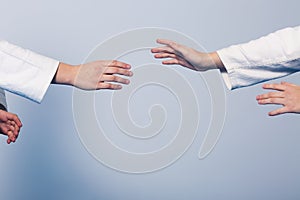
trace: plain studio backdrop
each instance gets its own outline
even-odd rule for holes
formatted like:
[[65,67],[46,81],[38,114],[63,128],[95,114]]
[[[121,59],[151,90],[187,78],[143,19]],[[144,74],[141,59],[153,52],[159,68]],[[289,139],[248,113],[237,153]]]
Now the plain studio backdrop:
[[[152,173],[137,175],[119,172],[103,165],[91,156],[80,141],[73,119],[72,102],[73,88],[64,86],[51,86],[40,105],[12,94],[6,93],[10,111],[18,114],[24,124],[18,141],[10,146],[5,143],[5,137],[1,137],[0,152],[1,165],[0,176],[0,199],[10,200],[49,199],[107,199],[118,200],[187,199],[191,200],[206,199],[300,199],[300,150],[299,115],[291,114],[275,117],[268,117],[267,112],[279,106],[258,106],[254,96],[263,92],[260,84],[248,88],[232,91],[226,90],[227,104],[226,119],[220,140],[210,155],[202,160],[198,160],[198,153],[210,116],[209,103],[204,86],[196,73],[175,66],[174,69],[183,74],[196,91],[200,114],[199,130],[195,141],[179,160],[166,168]],[[263,1],[257,0],[247,1],[231,0],[215,1],[158,1],[116,0],[106,1],[92,0],[78,1],[64,0],[41,1],[33,0],[21,1],[14,0],[2,1],[0,16],[1,27],[0,38],[29,49],[70,64],[80,64],[98,44],[119,33],[137,28],[150,27],[158,27],[176,30],[194,39],[208,51],[213,51],[234,44],[246,42],[285,27],[299,25],[300,13],[298,0]],[[126,139],[119,138],[112,132],[109,137],[125,149],[145,151],[154,149],[171,138],[174,131],[172,124],[178,123],[178,104],[172,95],[161,88],[152,86],[136,93],[129,106],[136,123],[143,125],[149,123],[147,111],[151,103],[167,104],[167,122],[161,142],[148,145],[133,145]],[[99,90],[95,107],[98,118],[109,121],[111,114],[108,109],[102,109],[113,92]],[[148,52],[139,52],[144,55],[129,56],[126,60],[142,64],[144,58],[152,55]],[[294,75],[269,82],[279,82],[283,80],[299,84],[299,73]],[[107,130],[114,130],[115,123],[105,123]]]

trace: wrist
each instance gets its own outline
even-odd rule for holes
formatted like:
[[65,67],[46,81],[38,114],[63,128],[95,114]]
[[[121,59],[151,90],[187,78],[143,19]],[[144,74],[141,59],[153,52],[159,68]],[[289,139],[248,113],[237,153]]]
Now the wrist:
[[222,61],[217,53],[218,52],[212,52],[207,54],[209,55],[209,56],[212,61],[212,66],[213,64],[212,68],[215,69],[219,69],[220,71],[224,71],[225,69],[225,67]]
[[78,71],[79,66],[75,66],[64,63],[59,63],[59,65],[56,73],[53,79],[52,83],[57,84],[69,85],[73,86],[75,81],[76,76]]

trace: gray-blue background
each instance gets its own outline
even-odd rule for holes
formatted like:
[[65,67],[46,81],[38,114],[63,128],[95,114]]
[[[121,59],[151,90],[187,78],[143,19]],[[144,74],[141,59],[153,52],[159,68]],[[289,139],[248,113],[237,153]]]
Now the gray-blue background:
[[[9,110],[19,115],[24,125],[21,135],[16,144],[6,145],[3,136],[0,148],[0,199],[12,200],[25,199],[146,199],[300,199],[300,149],[299,116],[291,114],[277,117],[268,117],[266,113],[278,106],[258,106],[255,100],[256,95],[262,93],[261,84],[250,88],[227,92],[227,117],[221,138],[213,152],[205,160],[199,160],[197,156],[203,137],[200,127],[198,136],[189,150],[174,164],[167,168],[154,173],[139,175],[124,174],[105,167],[90,156],[81,143],[74,125],[72,113],[72,89],[68,87],[51,86],[41,105],[36,104],[8,93]],[[79,1],[63,0],[41,1],[35,0],[21,1],[14,0],[2,1],[0,5],[1,38],[61,61],[74,64],[81,63],[94,47],[111,36],[130,29],[144,27],[158,27],[174,29],[189,35],[205,47],[209,52],[232,44],[245,42],[284,27],[298,25],[300,17],[298,0],[275,1],[267,0],[240,1],[236,0],[211,1],[141,1],[119,0],[101,1],[91,0]],[[299,73],[283,79],[300,85]],[[195,72],[181,71],[195,84]],[[98,93],[98,99],[105,98],[110,92]],[[207,114],[204,109],[201,113],[204,123]],[[205,107],[206,101],[199,102],[199,107]],[[159,95],[152,90],[151,97]],[[98,115],[106,116],[104,112]]]

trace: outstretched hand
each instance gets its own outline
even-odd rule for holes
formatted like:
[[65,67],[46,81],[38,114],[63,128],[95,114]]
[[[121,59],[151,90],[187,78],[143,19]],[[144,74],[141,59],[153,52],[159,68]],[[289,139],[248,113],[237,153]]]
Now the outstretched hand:
[[269,115],[272,116],[278,115],[286,113],[300,113],[300,86],[293,84],[285,82],[283,82],[279,84],[264,84],[262,88],[267,89],[275,90],[275,92],[270,92],[265,94],[259,95],[256,98],[259,104],[263,105],[268,104],[278,104],[284,106],[280,108],[273,111],[269,112]]
[[159,59],[163,59],[170,58],[169,60],[164,60],[162,63],[166,65],[172,65],[177,64],[190,69],[197,71],[206,71],[211,69],[224,68],[223,64],[218,55],[216,52],[210,53],[206,53],[200,52],[194,49],[177,43],[173,41],[162,39],[158,39],[157,42],[159,44],[166,45],[164,46],[158,47],[151,49],[151,52],[155,54],[154,57]]
[[120,84],[129,84],[129,80],[121,77],[121,76],[125,76],[129,77],[132,76],[132,72],[130,70],[131,66],[125,63],[118,61],[97,61],[85,64],[80,66],[79,71],[76,77],[74,84],[75,87],[86,90],[103,89],[110,89],[115,90],[123,88]]
[[8,136],[7,143],[10,144],[11,142],[15,142],[18,137],[20,129],[21,129],[22,125],[22,124],[18,116],[12,113],[7,112],[3,110],[0,110],[0,128],[1,134],[6,135]]
[[122,88],[122,84],[129,84],[129,80],[121,76],[125,76],[129,77],[134,74],[130,71],[131,67],[130,65],[119,61],[106,61],[100,60],[80,65],[72,66],[64,63],[60,63],[57,71],[52,83],[61,84],[71,85],[78,88],[85,90],[93,90],[106,89],[117,90]]

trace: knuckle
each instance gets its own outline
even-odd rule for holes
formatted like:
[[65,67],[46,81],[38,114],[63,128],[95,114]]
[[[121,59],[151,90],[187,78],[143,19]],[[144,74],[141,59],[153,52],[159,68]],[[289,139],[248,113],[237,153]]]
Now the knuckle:
[[102,86],[102,88],[109,88],[109,85],[111,84],[107,83],[103,83]]
[[114,68],[113,71],[113,73],[120,73],[120,69],[116,68]]
[[112,79],[114,81],[118,81],[118,77],[117,76],[113,76]]
[[293,111],[295,107],[296,106],[292,105],[288,104],[289,105],[285,105],[286,109],[289,111]]
[[177,43],[172,41],[170,44],[170,46],[175,48],[179,46],[178,45]]
[[110,89],[114,89],[115,88],[114,84],[109,83],[107,88]]
[[119,62],[117,60],[113,60],[112,59],[111,64],[114,66],[118,65]]

